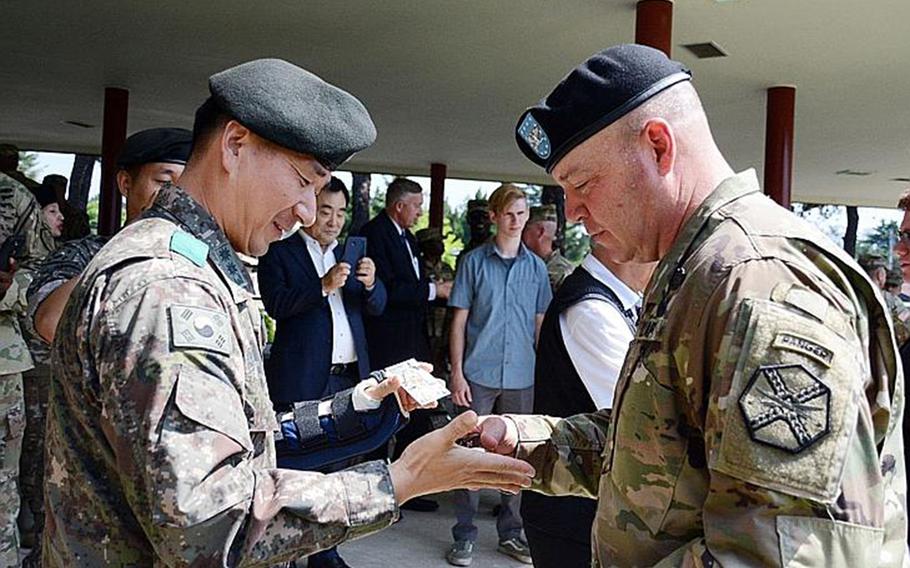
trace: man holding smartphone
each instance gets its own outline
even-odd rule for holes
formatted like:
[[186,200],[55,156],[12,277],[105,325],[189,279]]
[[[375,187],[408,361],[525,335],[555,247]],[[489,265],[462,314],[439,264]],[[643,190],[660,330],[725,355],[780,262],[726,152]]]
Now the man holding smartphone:
[[[293,403],[324,398],[354,386],[371,372],[361,312],[380,316],[386,305],[386,290],[375,274],[375,265],[369,257],[362,256],[364,249],[342,256],[337,240],[345,224],[349,193],[343,182],[333,176],[317,197],[316,221],[310,226],[300,229],[298,235],[271,245],[267,254],[260,259],[258,277],[263,302],[267,311],[277,321],[275,339],[265,368],[271,398],[276,410],[288,410]],[[308,560],[310,568],[347,566],[334,548],[311,556]],[[279,465],[283,459],[279,451]]]

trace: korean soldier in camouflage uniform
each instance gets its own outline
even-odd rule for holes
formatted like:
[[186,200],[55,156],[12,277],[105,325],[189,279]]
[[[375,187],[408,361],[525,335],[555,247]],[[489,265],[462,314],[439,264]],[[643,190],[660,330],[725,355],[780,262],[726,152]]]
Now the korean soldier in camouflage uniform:
[[[448,345],[449,329],[451,322],[451,313],[445,300],[430,302],[427,320],[428,332],[431,353],[433,358],[432,362],[437,376],[448,379]],[[445,248],[441,228],[429,227],[417,231],[416,236],[423,260],[425,273],[433,281],[440,281],[453,282],[455,278],[455,272],[442,258]]]
[[868,278],[846,254],[818,232],[762,195],[753,170],[735,175],[716,146],[687,69],[655,50],[641,46],[617,46],[595,55],[567,77],[548,98],[521,116],[518,141],[526,155],[547,169],[566,191],[568,217],[584,221],[588,231],[617,258],[639,261],[661,260],[645,294],[643,312],[617,387],[612,419],[600,412],[563,419],[520,416],[487,418],[482,425],[484,446],[503,453],[515,451],[537,467],[534,489],[547,493],[585,495],[599,499],[592,541],[595,566],[782,566],[901,566],[907,563],[904,462],[901,422],[904,402],[903,377],[896,360],[894,338],[884,306]]
[[30,271],[38,261],[53,249],[54,241],[49,228],[43,220],[40,209],[33,195],[20,183],[4,174],[0,174],[0,244],[16,233],[21,234],[25,239],[22,251],[16,260],[18,270],[13,271],[8,267],[0,267],[3,284],[0,291],[3,295],[0,299],[0,566],[17,566],[19,545],[17,521],[20,505],[18,483],[20,454],[25,425],[22,373],[31,369],[33,362],[18,322],[25,309],[25,294],[30,278]]
[[574,265],[567,259],[553,246],[556,235],[558,224],[557,214],[555,205],[545,205],[531,208],[528,222],[523,233],[522,242],[545,262],[552,290],[554,294],[562,283],[574,270]]
[[414,443],[396,463],[369,462],[332,475],[276,469],[274,435],[277,425],[267,393],[257,333],[259,314],[251,307],[252,285],[234,250],[256,256],[265,253],[270,242],[294,231],[296,221],[313,222],[316,190],[328,182],[330,170],[373,141],[376,132],[366,111],[357,99],[288,62],[271,59],[246,63],[214,75],[208,82],[212,95],[197,111],[192,154],[178,186],[165,185],[148,211],[113,237],[92,260],[75,287],[58,326],[49,406],[45,495],[47,522],[42,560],[46,566],[159,565],[273,565],[373,532],[396,520],[399,504],[415,496],[460,486],[492,487],[514,492],[529,484],[534,469],[521,461],[473,451],[453,444],[476,427],[476,415],[462,418]]

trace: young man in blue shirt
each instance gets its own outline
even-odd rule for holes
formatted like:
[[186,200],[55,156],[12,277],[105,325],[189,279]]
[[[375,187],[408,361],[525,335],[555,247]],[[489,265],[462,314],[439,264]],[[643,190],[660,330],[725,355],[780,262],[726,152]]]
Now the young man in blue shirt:
[[[450,339],[450,355],[452,370],[450,385],[453,401],[457,405],[470,408],[480,415],[499,413],[530,413],[533,408],[535,346],[544,314],[552,296],[545,264],[520,241],[529,216],[526,195],[516,185],[504,184],[492,194],[489,201],[490,219],[496,227],[495,239],[468,252],[459,266],[449,304],[454,310]],[[477,529],[472,520],[477,511],[479,499],[478,492],[458,491],[456,495],[457,522],[453,529],[454,543],[446,556],[449,563],[458,566],[470,566]],[[528,564],[531,560],[528,545],[522,537],[522,523],[519,511],[521,497],[503,494],[498,517],[499,551]]]

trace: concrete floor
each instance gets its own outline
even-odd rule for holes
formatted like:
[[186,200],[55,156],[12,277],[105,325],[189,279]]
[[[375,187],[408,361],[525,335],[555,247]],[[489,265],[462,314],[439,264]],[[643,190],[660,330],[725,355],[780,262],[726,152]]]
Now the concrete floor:
[[[339,549],[341,555],[352,568],[378,568],[397,567],[406,568],[445,567],[449,566],[445,559],[445,554],[452,542],[451,531],[455,518],[452,500],[449,494],[434,496],[440,503],[440,510],[430,513],[405,511],[400,522],[385,530],[365,538],[342,545]],[[495,519],[490,512],[493,506],[500,501],[497,493],[484,491],[481,497],[480,509],[475,522],[479,529],[478,541],[475,546],[472,568],[518,568],[527,566],[496,551],[498,541],[495,525]]]

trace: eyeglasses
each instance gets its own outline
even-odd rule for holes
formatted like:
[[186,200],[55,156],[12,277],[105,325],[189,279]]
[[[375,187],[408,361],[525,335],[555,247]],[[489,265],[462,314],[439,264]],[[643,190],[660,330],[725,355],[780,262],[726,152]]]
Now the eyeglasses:
[[898,242],[902,244],[906,247],[910,248],[910,230],[899,230],[898,233]]

